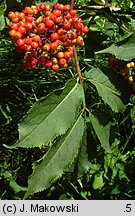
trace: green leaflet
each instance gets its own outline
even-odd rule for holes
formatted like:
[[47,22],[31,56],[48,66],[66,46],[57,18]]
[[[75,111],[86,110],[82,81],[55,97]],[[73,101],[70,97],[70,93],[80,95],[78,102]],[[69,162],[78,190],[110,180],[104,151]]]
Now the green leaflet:
[[27,189],[26,187],[22,187],[15,182],[17,181],[11,180],[10,181],[10,186],[15,193],[20,193],[18,192],[25,191],[26,193]]
[[9,124],[11,122],[12,118],[10,116],[10,110],[8,104],[4,104],[6,105],[0,105],[0,125],[4,123],[7,124]]
[[1,14],[0,17],[0,31],[2,31],[5,27],[5,19],[3,14]]
[[135,38],[135,33],[134,33],[131,35],[130,36],[119,43],[117,44],[112,44],[110,47],[100,51],[96,52],[96,54],[107,53],[109,53],[116,56],[117,58],[122,60],[129,61],[133,58],[134,58],[135,48],[135,42],[134,44]]
[[79,155],[77,167],[77,177],[78,179],[82,177],[88,170],[90,168],[90,164],[91,164],[88,158],[87,143],[87,133],[85,129],[82,141]]
[[122,102],[119,96],[120,94],[115,88],[113,84],[111,83],[109,79],[101,70],[97,68],[94,68],[87,72],[85,72],[85,76],[87,80],[91,82],[95,86],[100,97],[102,97],[103,101],[109,105],[113,111],[117,112],[121,112],[124,111],[125,107],[125,106]]
[[25,198],[34,193],[39,192],[45,189],[51,185],[51,183],[58,179],[58,178],[62,176],[63,172],[66,171],[74,160],[77,155],[79,150],[84,128],[84,120],[80,115],[72,127],[64,136],[60,138],[52,145],[50,149],[45,155],[42,160],[33,165],[33,173],[30,177],[28,183],[28,190],[26,193]]
[[99,121],[90,113],[89,120],[90,118],[90,122],[91,122],[93,127],[100,142],[102,146],[105,150],[106,152],[110,152],[111,151],[110,146],[110,129],[111,123],[109,123],[106,125],[105,126],[101,125]]
[[97,189],[101,189],[104,185],[103,178],[103,174],[101,173],[97,174],[94,176],[94,181],[92,185],[92,187],[96,190]]
[[131,109],[130,113],[131,119],[134,125],[135,123],[135,106]]
[[43,145],[47,144],[52,141],[57,137],[60,135],[64,134],[71,126],[74,122],[78,111],[82,102],[83,98],[83,89],[80,84],[76,83],[75,79],[68,81],[65,88],[61,90],[55,91],[51,94],[35,103],[32,107],[19,125],[19,141],[15,144],[13,146],[9,146],[9,148],[24,147],[28,148],[33,147],[40,147]]

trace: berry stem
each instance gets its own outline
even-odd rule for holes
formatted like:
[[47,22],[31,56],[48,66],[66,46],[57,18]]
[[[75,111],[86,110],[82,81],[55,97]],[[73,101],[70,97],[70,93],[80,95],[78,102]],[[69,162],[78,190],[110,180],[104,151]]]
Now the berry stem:
[[70,3],[71,9],[72,10],[74,6],[74,0],[71,0],[71,5]]
[[[74,56],[76,64],[76,69],[78,74],[79,82],[80,80],[80,84],[83,88],[83,78],[81,72],[78,58],[75,46],[74,47]],[[85,112],[87,110],[86,105],[85,97],[84,95],[83,102],[83,106]]]
[[74,56],[76,64],[76,67],[78,75],[80,82],[81,85],[83,85],[83,78],[81,72],[78,58],[75,46],[74,47]]
[[[83,78],[81,72],[78,58],[76,50],[75,45],[73,46],[74,50],[74,56],[76,64],[76,68],[78,75],[78,77],[80,81],[80,84],[83,88]],[[85,120],[86,118],[86,109],[87,111],[86,105],[85,96],[84,94],[83,101],[83,105]],[[71,5],[70,3],[71,7],[71,10],[73,10],[74,4],[74,0],[71,0]]]

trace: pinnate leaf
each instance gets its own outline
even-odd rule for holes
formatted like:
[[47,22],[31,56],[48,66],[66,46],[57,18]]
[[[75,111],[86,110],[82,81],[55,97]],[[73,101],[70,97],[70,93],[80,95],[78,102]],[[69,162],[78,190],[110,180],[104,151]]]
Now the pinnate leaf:
[[125,107],[125,106],[119,96],[120,94],[116,89],[112,83],[111,83],[109,79],[101,70],[97,68],[94,68],[87,72],[85,72],[85,76],[87,80],[91,82],[96,88],[99,95],[103,100],[106,103],[110,106],[112,110],[116,112],[120,112],[124,111]]
[[45,155],[42,160],[34,164],[33,169],[33,173],[30,177],[28,183],[28,190],[24,198],[28,197],[29,195],[43,190],[47,188],[55,181],[60,177],[61,177],[64,171],[68,170],[69,167],[73,162],[78,153],[80,146],[81,140],[83,135],[84,125],[84,120],[80,115],[75,122],[69,131],[60,138],[58,138],[56,142],[51,146],[49,150]]
[[47,144],[52,141],[57,137],[60,135],[64,134],[71,126],[74,122],[79,109],[83,99],[83,89],[80,84],[76,83],[75,79],[68,81],[65,88],[64,89],[55,91],[46,97],[41,99],[34,104],[25,117],[24,117],[19,125],[19,141],[15,144],[12,146],[7,147],[9,148],[24,147],[28,148],[35,147],[40,147]]

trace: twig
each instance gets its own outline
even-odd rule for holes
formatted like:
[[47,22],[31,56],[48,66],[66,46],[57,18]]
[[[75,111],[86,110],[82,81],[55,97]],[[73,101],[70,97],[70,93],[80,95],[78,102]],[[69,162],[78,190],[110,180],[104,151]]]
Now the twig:
[[119,7],[110,6],[106,5],[108,6],[102,6],[95,5],[91,6],[74,6],[74,9],[79,10],[94,10],[98,11],[100,10],[105,11],[103,10],[108,10],[112,13],[126,14],[129,15],[135,15],[135,11],[127,9],[123,9]]
[[74,54],[76,65],[76,67],[78,75],[80,82],[81,85],[83,85],[83,78],[81,72],[78,58],[75,46],[74,47]]
[[73,9],[74,5],[74,0],[71,0],[71,5],[70,3],[71,9]]

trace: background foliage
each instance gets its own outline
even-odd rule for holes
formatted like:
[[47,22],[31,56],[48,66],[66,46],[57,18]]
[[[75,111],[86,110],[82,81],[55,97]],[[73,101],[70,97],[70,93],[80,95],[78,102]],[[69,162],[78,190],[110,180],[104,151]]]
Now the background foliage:
[[[134,51],[135,47],[134,40],[135,16],[135,10],[134,1],[126,0],[118,1],[112,1],[113,6],[128,10],[127,14],[121,13],[111,13],[106,10],[88,10],[87,6],[89,6],[95,5],[94,1],[86,0],[75,0],[75,7],[84,6],[87,7],[77,10],[84,23],[90,26],[90,31],[85,38],[85,45],[81,48],[77,48],[78,56],[82,74],[85,80],[83,90],[76,80],[77,76],[74,58],[66,71],[62,69],[56,74],[50,70],[39,69],[29,70],[24,69],[22,63],[22,54],[16,52],[8,33],[8,25],[9,21],[7,15],[10,10],[20,10],[27,5],[38,4],[44,1],[24,0],[0,0],[0,123],[1,127],[0,140],[0,186],[0,195],[1,199],[22,199],[25,194],[30,195],[28,199],[134,199],[135,189],[135,169],[134,165],[135,161],[134,133],[135,115],[133,88],[132,84],[127,82],[121,74],[121,71],[129,61],[134,60]],[[34,145],[31,144],[31,138],[24,139],[30,129],[27,124],[31,119],[32,118],[35,124],[40,124],[39,130],[36,134],[32,134],[33,142],[37,139]],[[119,59],[119,72],[108,67],[108,60],[115,56]],[[47,173],[46,181],[41,180],[40,184],[35,187],[35,181],[42,170],[42,176]],[[84,95],[86,100],[87,112],[84,114],[81,105]],[[44,137],[36,137],[42,133],[42,127],[47,125]],[[49,121],[59,123],[54,125],[50,124],[48,127]],[[40,115],[40,121],[36,117],[39,111]],[[48,143],[50,141],[48,145],[42,146],[44,142]],[[56,1],[49,1],[48,4],[52,4]],[[56,165],[53,169],[51,163]],[[50,105],[50,100],[55,103]],[[28,177],[32,174],[31,178],[28,181]],[[14,149],[11,147],[23,147]],[[47,161],[51,162],[46,166]],[[64,123],[60,119],[65,119]],[[67,143],[71,145],[67,148]],[[6,148],[3,144],[9,147],[11,148]],[[49,110],[46,105],[48,103]],[[44,110],[43,116],[42,109]],[[29,190],[28,183],[30,184]]]

